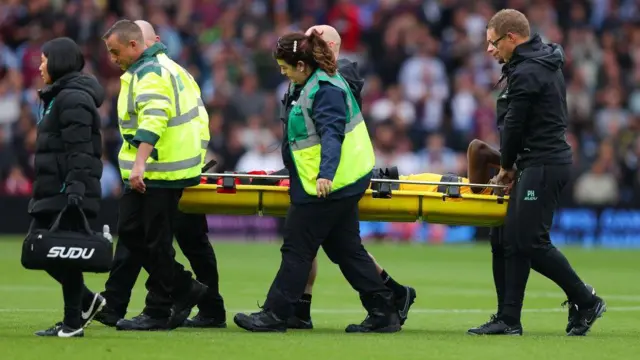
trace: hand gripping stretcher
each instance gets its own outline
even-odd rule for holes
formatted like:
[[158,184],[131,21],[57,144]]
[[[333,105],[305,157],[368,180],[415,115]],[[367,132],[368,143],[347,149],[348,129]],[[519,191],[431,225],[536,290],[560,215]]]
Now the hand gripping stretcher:
[[[411,222],[420,221],[439,224],[490,227],[499,226],[503,223],[508,202],[508,196],[470,194],[461,194],[460,187],[464,186],[479,187],[506,188],[502,185],[461,183],[455,182],[436,182],[383,179],[371,179],[372,183],[390,184],[395,183],[408,183],[422,185],[439,185],[446,186],[446,192],[429,192],[392,190],[390,186],[371,186],[359,202],[360,218],[363,221],[394,222]],[[289,188],[284,186],[260,185],[242,185],[239,179],[274,179],[289,180],[287,175],[266,175],[223,173],[202,173],[203,179],[214,179],[215,184],[203,184],[185,189],[179,204],[180,210],[186,213],[251,216],[285,217],[289,206]]]

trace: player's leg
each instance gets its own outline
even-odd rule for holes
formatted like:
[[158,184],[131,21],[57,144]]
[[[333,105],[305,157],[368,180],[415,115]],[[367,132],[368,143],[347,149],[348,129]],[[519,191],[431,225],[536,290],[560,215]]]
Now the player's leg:
[[125,317],[131,296],[132,290],[136,282],[142,267],[141,263],[132,254],[122,241],[118,241],[116,244],[114,257],[112,267],[105,285],[105,289],[101,295],[107,300],[107,306],[95,316],[95,320],[107,326],[114,327],[119,320]]
[[317,257],[315,260],[314,258],[312,265],[312,269],[309,275],[309,276],[306,287],[305,288],[305,294],[307,294],[311,295],[316,278],[318,269],[317,271],[318,266],[317,261]]
[[[373,260],[377,272],[380,276],[387,287],[394,292],[396,303],[398,309],[402,325],[406,320],[410,309],[416,298],[416,292],[414,288],[400,284],[391,277],[377,261],[373,255],[368,252],[369,257]],[[288,328],[303,329],[310,329],[313,327],[310,314],[312,292],[317,274],[317,257],[313,262],[311,271],[306,285],[305,292],[296,305],[294,316],[288,320]]]
[[352,197],[345,200],[341,216],[342,221],[334,227],[324,243],[323,248],[329,259],[339,265],[341,271],[352,287],[359,293],[363,305],[369,314],[362,323],[348,325],[346,332],[392,332],[400,330],[401,326],[398,311],[394,301],[393,291],[383,284],[372,258],[364,248],[359,234],[358,203],[359,198]]
[[312,266],[303,295],[302,296],[295,305],[294,314],[287,321],[287,327],[291,329],[312,329],[313,325],[310,313],[313,288],[317,274],[317,257],[312,261]]
[[369,256],[373,261],[376,267],[376,271],[381,277],[386,287],[393,291],[395,297],[395,301],[400,317],[401,325],[404,325],[407,318],[409,310],[416,298],[416,292],[414,288],[400,284],[391,277],[377,261],[371,253],[367,252]]
[[184,255],[188,260],[198,281],[207,286],[207,291],[204,297],[198,304],[199,312],[191,319],[185,321],[184,326],[200,328],[226,328],[226,313],[223,299],[219,290],[219,277],[216,254],[208,237],[208,226],[205,214],[189,214],[178,211],[175,221],[175,238]]

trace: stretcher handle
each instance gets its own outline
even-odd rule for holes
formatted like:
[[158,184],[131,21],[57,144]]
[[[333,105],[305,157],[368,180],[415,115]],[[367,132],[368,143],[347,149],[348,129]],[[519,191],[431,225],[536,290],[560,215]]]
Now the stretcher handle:
[[[383,179],[371,179],[371,182],[386,183],[411,184],[418,185],[433,185],[456,186],[478,187],[493,188],[503,189],[508,187],[504,185],[492,184],[480,184],[456,182],[437,182],[429,181],[407,180]],[[202,173],[201,176],[210,177],[222,177],[245,178],[274,179],[289,179],[289,176],[285,175],[265,175],[222,173]]]
[[382,179],[371,179],[371,182],[390,183],[406,184],[425,185],[433,185],[456,186],[477,187],[498,188],[502,189],[508,187],[504,185],[494,184],[477,184],[473,183],[451,182],[436,182],[430,181],[408,180]]

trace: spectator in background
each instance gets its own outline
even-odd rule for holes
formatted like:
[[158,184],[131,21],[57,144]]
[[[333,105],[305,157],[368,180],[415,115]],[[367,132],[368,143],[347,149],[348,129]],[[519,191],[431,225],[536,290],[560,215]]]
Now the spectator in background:
[[101,184],[102,190],[101,194],[102,198],[116,198],[120,196],[122,189],[122,183],[120,174],[118,168],[111,163],[108,159],[105,152],[101,158],[103,165],[103,171],[101,179]]
[[9,140],[6,132],[3,127],[0,127],[0,152],[3,156],[0,156],[0,183],[4,182],[9,176],[13,168],[16,164],[16,160],[11,145],[7,140]]
[[459,72],[455,77],[453,97],[451,99],[451,122],[452,130],[461,141],[467,144],[473,139],[472,135],[474,115],[478,107],[478,101],[475,96],[476,90],[470,72]]
[[439,173],[437,174],[457,173],[458,166],[457,161],[457,157],[453,151],[445,146],[445,138],[441,135],[436,133],[428,136],[425,140],[425,148],[418,152],[418,160],[421,167],[420,172]]
[[249,117],[258,116],[265,113],[266,107],[266,94],[258,88],[258,78],[253,74],[245,74],[242,79],[240,87],[236,89],[231,99],[231,103],[236,109],[244,120],[248,119]]
[[378,122],[389,120],[394,124],[394,126],[402,130],[405,130],[414,123],[416,117],[416,113],[414,105],[403,97],[402,91],[397,85],[393,85],[387,88],[386,96],[377,100],[372,104],[370,112],[371,120]]
[[604,107],[595,113],[595,123],[599,136],[603,138],[611,136],[615,136],[620,129],[628,126],[630,121],[628,111],[622,107],[622,94],[619,88],[610,88],[605,90],[604,89],[603,99]]
[[19,166],[15,165],[10,169],[9,174],[7,178],[4,183],[4,188],[2,192],[3,193],[9,196],[29,196],[32,192],[32,184],[25,176],[22,170]]
[[438,43],[429,34],[425,33],[415,45],[418,48],[416,54],[403,63],[398,76],[406,97],[418,107],[422,116],[418,121],[419,125],[419,129],[424,130],[429,132],[436,131],[442,127],[444,120],[444,103],[449,95],[449,84],[444,63],[437,57]]
[[619,179],[618,181],[619,170],[614,160],[614,154],[613,145],[608,141],[601,143],[599,155],[589,172],[587,172],[578,178],[575,187],[575,199],[577,203],[589,205],[612,205],[618,202],[619,198]]
[[6,130],[5,136],[11,137],[11,126],[18,120],[21,109],[21,89],[22,77],[20,76],[17,59],[13,51],[3,43],[0,37],[0,109],[3,109],[0,113],[0,127]]
[[236,166],[236,170],[242,172],[248,172],[257,169],[261,169],[267,171],[276,171],[282,169],[284,166],[282,162],[282,158],[278,150],[277,145],[274,148],[274,144],[269,142],[263,138],[257,138],[253,141],[257,142],[249,150],[240,157]]

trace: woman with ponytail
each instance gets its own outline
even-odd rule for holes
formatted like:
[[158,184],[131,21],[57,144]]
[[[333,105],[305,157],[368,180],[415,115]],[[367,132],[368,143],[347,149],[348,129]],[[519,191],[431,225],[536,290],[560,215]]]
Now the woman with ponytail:
[[394,293],[385,286],[372,260],[363,247],[359,230],[358,204],[369,185],[375,161],[373,147],[358,104],[347,82],[337,72],[337,65],[334,54],[318,32],[313,31],[308,35],[297,33],[287,34],[279,39],[273,54],[283,74],[291,81],[285,102],[283,120],[285,127],[282,149],[283,161],[290,175],[290,205],[286,219],[280,269],[271,287],[261,312],[250,314],[237,314],[233,319],[238,326],[250,331],[287,331],[287,321],[293,314],[295,305],[303,294],[313,261],[321,245],[329,258],[339,266],[346,279],[359,294],[368,316],[361,324],[353,324],[346,327],[346,332],[395,332],[401,329],[398,312],[394,304]]

